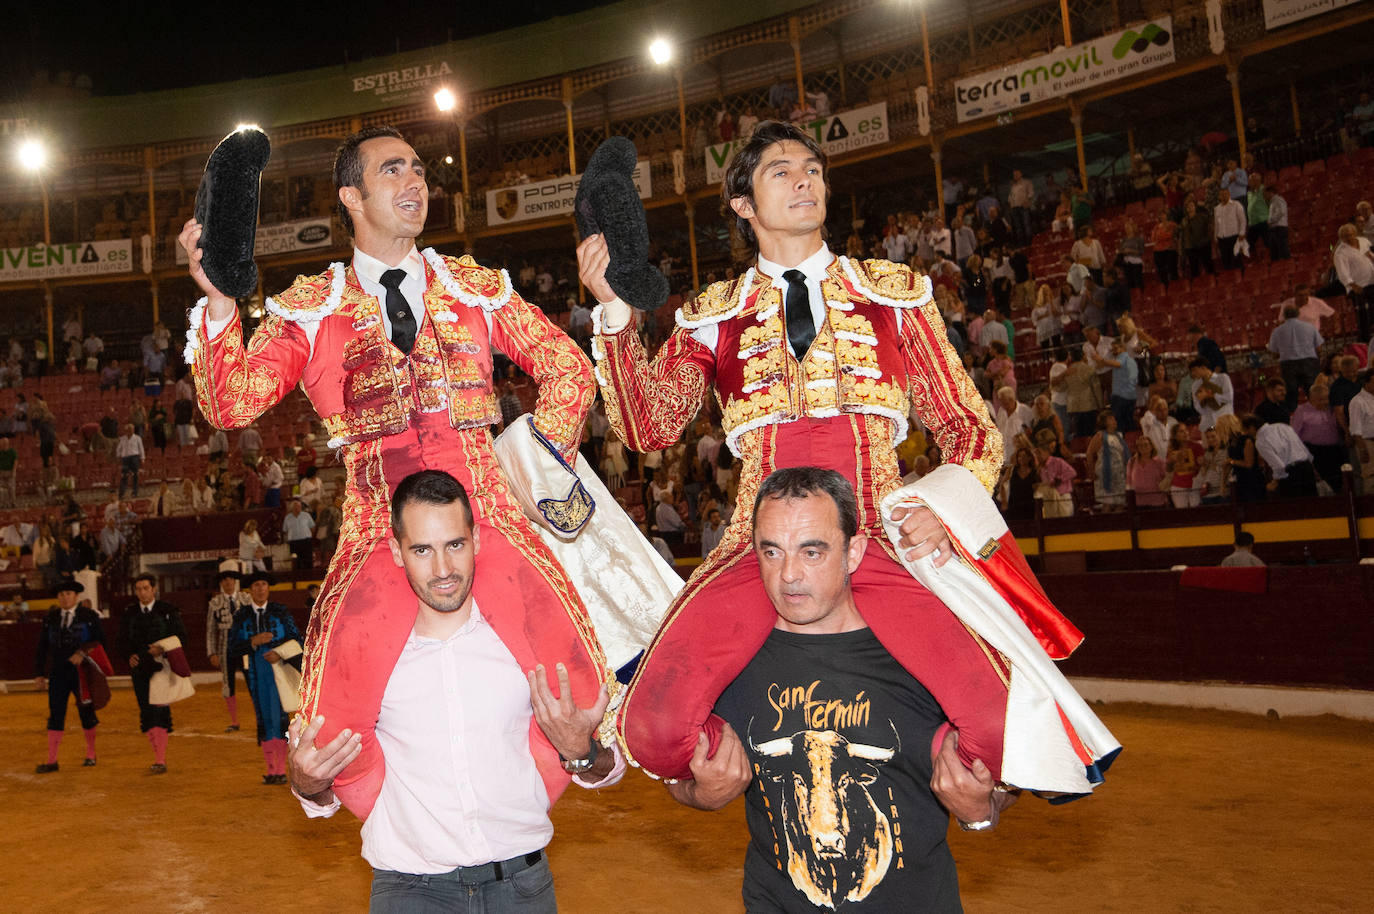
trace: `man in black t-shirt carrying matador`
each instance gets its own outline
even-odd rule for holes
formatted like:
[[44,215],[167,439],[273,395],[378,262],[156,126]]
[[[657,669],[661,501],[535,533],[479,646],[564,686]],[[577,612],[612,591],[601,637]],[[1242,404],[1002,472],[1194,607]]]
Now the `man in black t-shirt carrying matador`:
[[1016,795],[999,790],[981,760],[967,769],[957,756],[957,734],[943,727],[946,718],[932,695],[894,660],[863,622],[848,580],[861,561],[869,541],[858,529],[854,488],[838,473],[812,466],[776,470],[762,483],[754,506],[754,545],[765,587],[778,616],[773,631],[758,653],[717,702],[716,711],[727,723],[719,750],[709,759],[704,733],[691,763],[692,778],[669,784],[670,792],[680,803],[702,809],[719,809],[744,792],[751,838],[746,857],[743,895],[748,912],[888,911],[960,911],[957,875],[945,838],[950,813],[969,831],[990,828]]

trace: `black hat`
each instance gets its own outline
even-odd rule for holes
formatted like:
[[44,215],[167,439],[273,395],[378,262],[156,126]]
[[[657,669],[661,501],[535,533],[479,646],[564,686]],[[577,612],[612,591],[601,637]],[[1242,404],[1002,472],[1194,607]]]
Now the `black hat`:
[[64,579],[57,584],[53,592],[55,596],[64,591],[70,591],[79,594],[84,592],[84,585],[72,579]]
[[224,570],[219,572],[216,578],[217,585],[227,579],[232,579],[241,583],[242,583],[242,577],[238,572],[230,570]]
[[260,175],[270,156],[270,143],[266,134],[256,126],[244,125],[225,137],[210,155],[196,195],[194,215],[203,230],[197,246],[204,251],[201,263],[207,278],[223,294],[237,298],[248,296],[257,289],[258,272],[253,259],[258,214]]
[[625,137],[611,137],[600,144],[588,162],[579,185],[574,205],[578,230],[584,238],[599,233],[605,238],[610,258],[605,277],[614,292],[626,303],[640,310],[654,311],[666,302],[669,292],[668,281],[660,271],[648,263],[649,240],[645,211],[632,177],[637,165],[637,151],[633,143]]
[[275,578],[265,571],[253,571],[241,577],[242,585],[249,586],[261,580],[266,582],[269,586],[275,584]]

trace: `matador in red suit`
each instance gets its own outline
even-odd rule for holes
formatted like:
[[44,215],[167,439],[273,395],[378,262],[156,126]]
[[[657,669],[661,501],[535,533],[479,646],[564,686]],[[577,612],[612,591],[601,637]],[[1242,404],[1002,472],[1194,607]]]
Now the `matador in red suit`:
[[[417,250],[414,241],[425,224],[428,195],[422,162],[392,128],[370,128],[341,144],[335,167],[341,216],[354,235],[355,253],[351,265],[336,263],[320,275],[301,278],[265,306],[267,314],[245,348],[235,303],[216,291],[199,267],[199,224],[188,222],[180,240],[191,255],[191,274],[207,295],[191,312],[188,349],[201,409],[214,427],[244,427],[300,384],[316,409],[347,470],[344,524],[307,630],[301,712],[305,719],[326,718],[316,743],[329,744],[346,728],[361,736],[361,753],[334,781],[334,792],[360,818],[367,818],[380,788],[385,764],[372,733],[387,681],[416,618],[415,596],[388,549],[390,494],[403,478],[422,469],[446,470],[467,488],[480,530],[484,571],[473,588],[484,615],[524,670],[566,664],[577,704],[590,707],[601,684],[612,681],[585,609],[566,574],[514,502],[493,451],[489,427],[501,420],[492,384],[492,348],[499,348],[540,386],[534,428],[568,459],[574,459],[594,390],[590,363],[574,343],[514,291],[507,272],[480,267],[469,257],[454,258]],[[552,803],[569,782],[556,751],[534,723],[529,740]]]
[[[750,519],[758,485],[776,468],[809,465],[837,470],[855,486],[862,529],[873,539],[852,581],[854,599],[866,623],[894,657],[935,695],[958,734],[957,750],[966,766],[981,758],[994,778],[1000,776],[1010,670],[1006,660],[909,573],[882,528],[879,501],[901,485],[895,450],[913,409],[951,463],[961,464],[991,491],[1003,459],[1000,435],[949,342],[927,280],[903,265],[833,256],[824,243],[825,156],[817,142],[789,124],[769,123],[735,153],[721,192],[745,239],[757,245],[757,265],[737,279],[713,284],[678,312],[675,330],[654,359],[648,361],[628,308],[603,279],[609,254],[598,236],[584,241],[578,251],[581,277],[600,302],[593,350],[597,376],[613,428],[632,449],[647,451],[672,445],[712,390],[721,406],[727,446],[743,461],[734,522],[670,608],[621,705],[618,724],[631,760],[659,777],[685,778],[703,726],[714,752],[723,724],[711,711],[716,699],[762,645],[777,618],[761,583]],[[953,551],[948,533],[930,509],[902,507],[902,544],[909,557],[948,561]],[[1075,644],[1076,631],[1050,609],[1052,634]]]

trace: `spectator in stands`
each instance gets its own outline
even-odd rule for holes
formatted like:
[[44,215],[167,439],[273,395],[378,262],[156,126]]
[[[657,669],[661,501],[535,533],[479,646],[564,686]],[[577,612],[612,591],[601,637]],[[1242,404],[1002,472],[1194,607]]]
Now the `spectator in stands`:
[[1198,357],[1206,361],[1208,367],[1214,371],[1225,372],[1227,368],[1226,360],[1219,345],[1207,335],[1204,328],[1198,324],[1193,324],[1188,327],[1187,336],[1190,345],[1196,353]]
[[1236,500],[1244,503],[1264,500],[1266,483],[1262,466],[1255,443],[1254,433],[1258,428],[1258,423],[1252,415],[1242,419],[1230,414],[1218,417],[1217,430],[1220,437],[1225,440]]
[[1263,190],[1264,199],[1267,205],[1267,218],[1266,245],[1269,251],[1271,260],[1276,261],[1290,259],[1289,238],[1288,207],[1285,198],[1280,195],[1276,186],[1265,186]]
[[282,521],[282,533],[292,554],[294,569],[300,571],[308,570],[313,567],[314,519],[305,512],[300,499],[292,499],[287,512]]
[[515,389],[514,383],[508,380],[502,385],[502,394],[498,401],[498,405],[502,414],[503,423],[507,428],[514,423],[524,411],[523,405]]
[[956,263],[965,273],[965,279],[967,283],[970,257],[976,256],[978,245],[976,232],[967,222],[961,205],[959,213],[952,225],[952,234],[954,246],[954,258]]
[[1166,401],[1166,408],[1175,401],[1178,391],[1178,383],[1168,378],[1167,367],[1162,359],[1154,361],[1151,371],[1152,381],[1148,389],[1148,400],[1158,397]]
[[1247,226],[1245,236],[1252,256],[1258,256],[1258,244],[1262,242],[1273,257],[1268,234],[1269,206],[1262,175],[1256,171],[1249,176],[1248,192],[1245,202]]
[[148,418],[148,414],[146,409],[139,400],[134,400],[130,406],[127,421],[133,428],[135,434],[142,438],[147,428]]
[[1075,437],[1086,437],[1093,434],[1097,416],[1101,406],[1101,388],[1097,380],[1094,365],[1084,357],[1082,353],[1070,348],[1065,356],[1068,363],[1063,378],[1066,396],[1066,408],[1069,414],[1072,432]]
[[1341,356],[1336,360],[1337,376],[1330,385],[1330,407],[1344,433],[1348,436],[1348,406],[1355,396],[1360,393],[1361,385],[1359,378],[1359,361],[1356,356],[1347,354]]
[[929,232],[929,242],[933,251],[938,255],[943,254],[946,259],[953,259],[953,247],[952,234],[943,217],[937,216],[932,221],[932,226]]
[[19,454],[9,437],[2,437],[0,441],[0,504],[11,508],[15,503],[19,462]]
[[257,423],[253,422],[241,430],[238,439],[238,445],[245,465],[256,466],[263,447],[263,440],[260,432],[257,427]]
[[343,521],[341,496],[337,495],[331,499],[324,501],[316,516],[316,537],[319,542],[321,555],[321,563],[327,565],[337,548],[339,536]]
[[1331,488],[1334,493],[1343,490],[1341,467],[1345,460],[1342,432],[1330,407],[1330,389],[1326,385],[1314,384],[1308,391],[1308,399],[1294,410],[1291,422],[1292,427],[1313,457],[1314,468],[1317,473]]
[[86,337],[82,345],[82,349],[85,359],[86,371],[95,371],[100,357],[104,350],[104,340],[92,331]]
[[1069,201],[1074,230],[1080,232],[1085,228],[1089,227],[1092,220],[1092,214],[1095,201],[1091,194],[1080,186],[1075,186],[1071,192]]
[[674,504],[671,492],[664,490],[658,493],[654,515],[654,530],[658,533],[665,536],[679,537],[685,529],[686,525]]
[[1237,243],[1246,231],[1246,223],[1245,208],[1241,200],[1232,197],[1219,205],[1214,214],[1214,231],[1223,270],[1237,269],[1242,265],[1241,258],[1237,251]]
[[1374,371],[1366,370],[1359,375],[1360,392],[1351,399],[1346,409],[1348,421],[1347,428],[1351,441],[1352,462],[1356,468],[1357,485],[1361,488],[1361,494],[1369,494],[1374,488]]
[[1009,321],[1005,320],[995,307],[989,307],[982,313],[982,322],[978,330],[978,336],[977,343],[980,350],[986,352],[993,342],[1001,342],[1005,350],[1005,357],[1014,358],[1014,351],[1012,347],[1012,330]]
[[1285,421],[1266,421],[1256,415],[1255,443],[1257,451],[1264,465],[1269,468],[1271,478],[1266,487],[1267,492],[1276,492],[1282,497],[1316,497],[1318,493],[1313,457],[1291,426]]
[[1010,388],[1014,398],[1017,390],[1017,382],[1014,370],[1014,361],[1008,357],[1006,344],[994,338],[988,345],[990,357],[984,370],[994,390],[1004,387]]
[[1100,241],[1096,238],[1092,226],[1076,221],[1076,231],[1077,239],[1071,249],[1069,255],[1074,262],[1087,268],[1088,272],[1099,286],[1104,282],[1104,269],[1106,265],[1106,256]]
[[1183,216],[1180,226],[1180,237],[1187,258],[1190,278],[1196,278],[1204,271],[1215,275],[1215,268],[1211,256],[1213,232],[1213,219],[1209,213],[1199,209],[1195,201],[1190,198],[1183,203]]
[[192,400],[179,398],[174,402],[173,411],[173,417],[176,428],[177,442],[182,447],[188,447],[193,445],[197,438],[198,434],[193,423],[194,411],[194,404]]
[[99,543],[83,521],[78,524],[77,533],[71,541],[73,571],[94,570],[98,568]]
[[970,255],[964,263],[962,271],[963,279],[963,296],[967,311],[976,314],[982,314],[987,307],[988,287],[987,277],[983,269],[983,259],[976,253]]
[[168,441],[167,420],[167,412],[160,402],[160,399],[154,398],[148,413],[149,430],[155,446],[165,453]]
[[1157,454],[1168,454],[1175,429],[1181,427],[1179,422],[1169,414],[1169,402],[1161,396],[1155,395],[1149,398],[1147,409],[1141,416],[1140,423],[1142,434],[1150,438],[1155,445]]
[[63,343],[69,343],[74,341],[78,343],[82,340],[84,335],[81,320],[74,314],[63,323]]
[[1255,413],[1262,423],[1288,423],[1292,413],[1291,409],[1288,405],[1288,393],[1287,386],[1282,378],[1271,377],[1266,381],[1264,391],[1265,397],[1255,408]]
[[1179,280],[1179,256],[1178,251],[1180,226],[1165,212],[1150,231],[1150,245],[1153,249],[1153,259],[1157,277],[1167,290],[1171,281]]
[[736,130],[738,137],[742,140],[746,140],[751,136],[755,128],[759,122],[759,118],[755,115],[752,105],[748,105],[738,119],[736,126]]
[[115,555],[124,544],[125,540],[123,535],[115,524],[106,523],[102,528],[99,538],[100,557],[107,560]]
[[1374,300],[1374,258],[1371,254],[1370,242],[1359,235],[1354,224],[1346,223],[1338,230],[1338,242],[1333,252],[1333,264],[1339,281],[1346,289],[1351,306],[1355,309],[1359,325],[1358,338],[1364,340],[1370,337],[1370,316],[1371,304]]
[[304,477],[308,470],[317,466],[318,462],[318,453],[305,434],[297,434],[293,455],[295,462],[296,474],[298,479]]
[[1012,180],[1007,196],[1007,200],[1012,228],[1013,243],[1020,248],[1030,244],[1033,236],[1032,217],[1031,211],[1034,203],[1035,191],[1033,182],[1026,178],[1019,169],[1014,169],[1012,176]]
[[1062,315],[1055,292],[1046,284],[1039,287],[1036,294],[1036,303],[1031,313],[1031,320],[1035,329],[1037,346],[1042,349],[1058,349],[1063,343],[1063,330]]
[[229,446],[226,432],[222,429],[212,427],[209,435],[207,439],[206,452],[209,458],[214,459],[223,456],[227,456]]
[[238,536],[239,546],[239,560],[244,573],[251,571],[266,571],[267,567],[265,561],[267,552],[259,533],[256,520],[251,518],[245,522]]
[[707,514],[701,530],[701,555],[704,560],[716,547],[723,536],[725,525],[718,508],[712,507]]
[[895,224],[895,216],[889,216],[889,220],[894,220],[891,225],[894,230],[887,233],[882,240],[883,245],[887,260],[895,263],[904,264],[909,261],[913,253],[913,249],[904,226]]
[[1198,476],[1196,481],[1203,506],[1223,503],[1228,500],[1229,494],[1228,490],[1230,474],[1229,456],[1218,429],[1214,428],[1203,432],[1204,449],[1200,460]]
[[1035,420],[1035,414],[1030,407],[1017,401],[1014,390],[1006,385],[996,389],[995,401],[992,412],[992,416],[1003,439],[1004,464],[1009,464],[1018,445],[1017,439],[1029,431]]
[[[171,489],[167,481],[163,480],[159,485],[158,491],[153,496],[150,503],[148,513],[149,517],[169,517],[181,513],[181,504],[176,492]],[[182,482],[186,487],[192,483],[187,479]]]
[[281,507],[282,503],[281,489],[284,483],[284,472],[276,455],[269,452],[261,472],[261,478],[263,489],[262,503],[264,507],[273,508]]
[[1223,372],[1212,370],[1206,359],[1199,357],[1190,362],[1189,369],[1192,380],[1192,398],[1201,418],[1201,426],[1204,431],[1216,424],[1218,417],[1234,413],[1234,392],[1230,377]]
[[1165,455],[1165,459],[1169,475],[1168,489],[1173,506],[1179,508],[1199,506],[1201,497],[1199,475],[1204,454],[1203,447],[1192,440],[1188,427],[1181,424],[1172,427]]
[[1225,190],[1231,200],[1243,203],[1247,198],[1249,176],[1244,168],[1239,167],[1235,159],[1229,159],[1226,164],[1226,170],[1221,177],[1220,184],[1221,189]]
[[1134,413],[1138,390],[1138,366],[1121,340],[1111,340],[1108,356],[1100,360],[1100,364],[1110,367],[1111,391],[1109,406],[1116,418],[1118,428],[1123,432],[1135,429]]
[[1144,289],[1143,272],[1143,259],[1145,248],[1145,240],[1133,219],[1127,218],[1123,222],[1123,233],[1116,250],[1115,263],[1123,275],[1128,288]]
[[1032,401],[1031,408],[1033,417],[1027,434],[1034,445],[1047,444],[1049,453],[1063,457],[1068,451],[1065,428],[1061,419],[1054,409],[1049,395],[1042,393]]
[[988,255],[984,262],[984,269],[988,279],[995,305],[1001,314],[1009,314],[1011,310],[1013,290],[1016,284],[1015,272],[1010,259],[1001,245],[994,245],[989,248]]
[[1087,474],[1093,479],[1095,503],[1098,509],[1109,512],[1121,510],[1124,506],[1126,483],[1126,466],[1130,452],[1124,438],[1118,431],[1115,417],[1110,410],[1102,410],[1096,416],[1096,433],[1089,443],[1086,455]]
[[1126,472],[1128,488],[1135,494],[1136,507],[1149,508],[1164,507],[1168,505],[1164,489],[1170,482],[1169,469],[1165,461],[1159,456],[1151,439],[1146,435],[1136,437],[1133,455],[1128,463]]
[[1264,567],[1265,563],[1252,552],[1255,542],[1254,535],[1246,531],[1242,531],[1236,534],[1233,552],[1226,556],[1220,563],[1220,567]]
[[581,343],[588,339],[591,330],[592,312],[586,305],[570,297],[569,330],[573,339]]
[[103,391],[119,388],[123,373],[119,361],[115,359],[110,361],[100,370],[99,381],[99,389]]
[[115,448],[115,457],[119,460],[120,470],[118,496],[122,498],[126,488],[126,482],[132,481],[132,495],[137,499],[139,492],[139,479],[141,467],[145,454],[142,438],[137,435],[132,424],[125,424],[124,434],[119,438]]
[[999,492],[999,499],[1002,512],[1008,520],[1034,518],[1035,490],[1040,478],[1034,453],[1029,445],[1023,443],[1016,446],[1010,462],[1003,467]]
[[1283,321],[1270,335],[1267,349],[1279,358],[1279,370],[1287,387],[1287,409],[1291,413],[1297,406],[1298,389],[1307,389],[1315,381],[1320,363],[1320,350],[1325,340],[1315,327],[1301,319],[1296,305],[1288,305],[1283,311]]
[[1139,201],[1146,199],[1155,183],[1152,168],[1150,164],[1140,152],[1133,153],[1129,172],[1132,188],[1132,200]]
[[307,511],[313,516],[317,515],[323,496],[323,484],[318,475],[318,467],[310,466],[300,478],[298,485],[298,498]]

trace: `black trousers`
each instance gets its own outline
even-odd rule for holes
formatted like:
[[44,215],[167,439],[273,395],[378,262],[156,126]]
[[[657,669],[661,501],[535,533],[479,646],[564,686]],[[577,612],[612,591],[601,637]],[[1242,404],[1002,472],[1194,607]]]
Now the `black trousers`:
[[1341,444],[1318,445],[1304,442],[1312,454],[1316,472],[1330,485],[1334,492],[1340,493],[1343,488],[1343,479],[1341,468],[1346,461],[1346,448]]
[[1216,271],[1211,255],[1210,243],[1209,245],[1192,248],[1188,248],[1186,252],[1187,256],[1190,278],[1196,278],[1204,271],[1214,275]]
[[1170,282],[1179,280],[1179,256],[1177,250],[1167,250],[1163,251],[1155,251],[1153,257],[1157,276],[1160,282],[1167,287]]
[[145,733],[156,727],[162,727],[171,733],[172,727],[172,719],[170,706],[149,704],[149,694],[151,673],[143,675],[136,668],[131,674],[131,683],[139,706],[140,716],[140,730]]
[[82,728],[91,729],[99,723],[94,707],[80,702],[78,673],[76,668],[64,659],[58,661],[48,681],[49,716],[47,729],[61,731],[65,729],[65,720],[69,696],[75,698]]
[[1278,481],[1278,494],[1283,497],[1313,497],[1317,496],[1316,478],[1312,461],[1303,461],[1299,463],[1289,464],[1286,468],[1286,477]]

